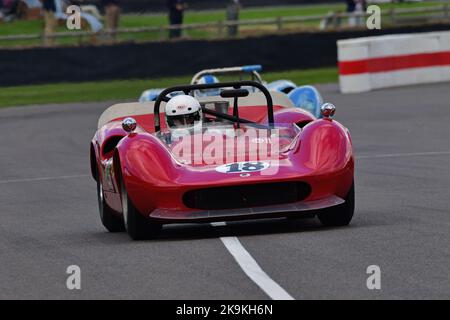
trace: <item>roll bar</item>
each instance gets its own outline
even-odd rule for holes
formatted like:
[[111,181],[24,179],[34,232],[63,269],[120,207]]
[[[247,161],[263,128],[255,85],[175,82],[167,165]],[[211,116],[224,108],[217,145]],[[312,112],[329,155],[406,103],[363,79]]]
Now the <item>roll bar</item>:
[[[236,81],[234,82],[229,82],[209,84],[201,84],[187,85],[177,86],[171,87],[166,89],[161,92],[156,100],[154,107],[154,118],[155,132],[160,131],[160,106],[163,101],[167,103],[170,99],[167,95],[171,93],[176,91],[180,91],[187,95],[194,90],[212,89],[219,88],[229,88],[240,89],[243,87],[254,87],[260,90],[264,95],[266,99],[267,103],[268,121],[270,127],[274,124],[273,103],[272,97],[266,87],[259,83],[255,81]],[[224,114],[223,118],[229,119],[244,123],[247,120],[236,117],[231,119],[229,114]],[[220,117],[221,113],[215,111],[215,115]]]
[[247,66],[228,67],[224,68],[206,69],[201,71],[194,75],[191,81],[191,84],[197,84],[201,77],[206,75],[225,74],[251,74],[254,81],[261,83],[264,83],[259,73],[263,70],[261,65],[245,65]]

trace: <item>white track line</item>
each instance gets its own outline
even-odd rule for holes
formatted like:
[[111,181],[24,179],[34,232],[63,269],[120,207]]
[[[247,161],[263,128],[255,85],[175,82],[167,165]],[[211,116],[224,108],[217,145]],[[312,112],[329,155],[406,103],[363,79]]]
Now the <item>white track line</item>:
[[43,177],[32,178],[16,179],[4,180],[0,180],[0,184],[20,183],[27,182],[38,182],[43,181],[62,180],[67,179],[82,178],[89,177],[89,175],[66,175],[68,176],[63,176]]
[[[255,283],[273,300],[294,300],[294,298],[264,272],[255,260],[241,243],[237,237],[220,237],[220,239],[226,248],[234,258],[246,275]],[[365,155],[357,157],[357,159],[391,158],[400,157],[428,156],[439,155],[446,155],[450,154],[450,151],[444,151],[442,152],[433,152],[411,153],[384,154],[374,155]],[[225,226],[226,222],[216,222],[210,224],[216,227],[221,226]]]
[[357,159],[366,159],[387,158],[406,157],[425,156],[446,155],[450,155],[450,151],[442,151],[440,152],[428,152],[408,153],[396,153],[388,154],[368,155],[356,156]]
[[[266,274],[250,254],[241,243],[237,237],[220,237],[220,239],[226,248],[234,258],[238,264],[248,277],[255,283],[273,300],[293,300],[295,299],[278,284]],[[441,152],[404,153],[383,154],[375,155],[368,155],[358,156],[357,159],[393,158],[398,157],[428,156],[439,155],[449,155],[450,151],[443,151]],[[43,177],[22,179],[0,180],[0,184],[47,181],[80,178],[88,177],[90,175],[67,175],[65,176]],[[211,223],[212,226],[225,226],[226,222],[218,222],[216,223]]]
[[[226,248],[230,253],[247,276],[255,283],[273,300],[294,300],[294,298],[264,272],[255,260],[243,246],[237,237],[220,237],[220,239]],[[214,226],[225,226],[226,222],[210,223]]]

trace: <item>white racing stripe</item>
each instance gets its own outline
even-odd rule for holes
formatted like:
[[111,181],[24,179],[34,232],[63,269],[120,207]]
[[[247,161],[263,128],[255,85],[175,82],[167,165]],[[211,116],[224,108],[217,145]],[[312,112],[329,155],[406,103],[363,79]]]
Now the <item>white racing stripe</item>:
[[[264,272],[255,260],[243,246],[237,237],[220,237],[220,239],[226,248],[230,253],[247,276],[255,283],[273,300],[294,300],[294,298]],[[211,223],[214,226],[226,226],[225,222]]]
[[0,184],[20,183],[27,182],[38,182],[43,181],[62,180],[67,179],[82,178],[89,177],[89,175],[69,175],[65,176],[62,176],[44,177],[30,178],[18,179],[0,180]]

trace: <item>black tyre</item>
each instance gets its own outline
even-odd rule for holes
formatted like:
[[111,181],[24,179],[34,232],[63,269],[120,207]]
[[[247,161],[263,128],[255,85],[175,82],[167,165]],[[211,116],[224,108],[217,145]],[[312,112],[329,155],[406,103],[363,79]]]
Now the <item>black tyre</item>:
[[100,218],[103,225],[109,232],[120,232],[125,231],[123,220],[118,213],[117,213],[110,208],[105,201],[104,196],[103,188],[99,178],[97,178],[97,193]]
[[122,179],[120,179],[121,189],[121,194],[123,213],[125,228],[129,235],[133,240],[142,240],[151,239],[157,236],[160,232],[162,228],[162,224],[153,222],[141,215],[136,208],[135,208],[128,195]]
[[345,203],[330,208],[325,211],[318,214],[318,218],[324,226],[344,226],[349,225],[352,219],[354,213],[355,201],[355,192],[354,183],[353,183],[350,190],[345,198]]

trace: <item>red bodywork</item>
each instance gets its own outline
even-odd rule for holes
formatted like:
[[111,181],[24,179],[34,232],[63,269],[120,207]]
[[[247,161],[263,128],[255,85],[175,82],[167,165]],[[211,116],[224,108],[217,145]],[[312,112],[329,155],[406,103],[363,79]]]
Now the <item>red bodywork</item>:
[[[238,208],[217,211],[188,207],[184,197],[188,191],[208,188],[256,185],[280,182],[300,182],[308,184],[310,189],[306,198],[302,199],[300,204],[306,204],[301,211],[307,211],[309,203],[312,209],[318,209],[314,204],[321,203],[320,208],[344,202],[332,203],[337,199],[343,199],[352,187],[354,172],[354,160],[350,135],[347,129],[335,120],[327,119],[316,119],[308,113],[299,109],[274,106],[274,115],[275,123],[292,124],[291,135],[280,140],[281,150],[277,157],[277,174],[265,175],[260,171],[243,174],[226,174],[216,171],[217,165],[209,165],[204,162],[183,165],[171,152],[170,148],[154,132],[153,114],[135,116],[131,115],[138,123],[137,131],[128,135],[121,127],[121,118],[115,119],[98,129],[92,141],[91,150],[91,161],[92,173],[95,179],[101,179],[106,203],[120,215],[122,211],[119,183],[119,178],[123,180],[130,199],[141,214],[147,217],[159,220],[165,223],[189,220],[220,220],[248,218],[250,212],[253,217],[259,208],[262,216],[270,211],[282,215],[283,208],[289,208],[289,203],[278,203],[274,206],[263,207],[253,206],[250,210],[239,212]],[[266,125],[267,106],[243,107],[238,116]],[[330,202],[320,202],[325,199],[335,199]],[[236,156],[241,151],[236,149]],[[202,147],[207,148],[207,142]],[[262,161],[266,159],[257,158]]]

